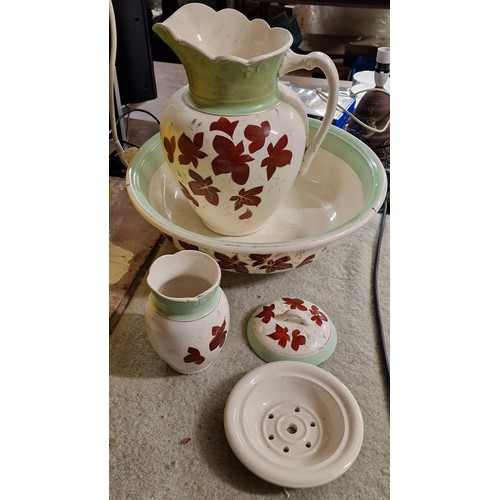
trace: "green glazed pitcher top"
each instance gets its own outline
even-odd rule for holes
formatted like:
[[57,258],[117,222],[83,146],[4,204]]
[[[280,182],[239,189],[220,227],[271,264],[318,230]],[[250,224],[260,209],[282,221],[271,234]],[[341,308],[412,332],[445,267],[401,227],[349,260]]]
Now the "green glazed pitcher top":
[[183,6],[162,23],[155,23],[153,30],[176,54],[184,66],[188,77],[189,91],[185,97],[190,105],[205,112],[222,113],[244,113],[261,111],[270,108],[278,102],[277,87],[278,74],[284,58],[293,41],[291,34],[283,28],[271,28],[265,21],[258,19],[250,21],[240,12],[230,8],[216,11],[204,4],[190,3]]

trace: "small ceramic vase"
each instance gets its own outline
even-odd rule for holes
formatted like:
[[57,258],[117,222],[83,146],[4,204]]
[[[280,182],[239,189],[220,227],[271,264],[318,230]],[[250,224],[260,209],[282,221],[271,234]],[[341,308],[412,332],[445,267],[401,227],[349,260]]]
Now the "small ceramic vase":
[[[203,4],[191,3],[183,6],[162,23],[156,23],[152,28],[178,56],[186,71],[189,84],[179,90],[168,100],[160,122],[160,136],[166,161],[184,195],[206,226],[217,233],[234,236],[250,234],[262,228],[277,209],[297,178],[307,171],[333,120],[338,98],[339,82],[338,73],[331,59],[320,51],[301,56],[289,50],[294,40],[291,33],[284,28],[272,28],[262,19],[248,20],[241,12],[230,8],[216,11]],[[328,82],[330,95],[323,123],[308,143],[309,124],[304,107],[297,94],[278,81],[279,76],[303,68],[311,70],[316,67],[322,70]]]
[[148,338],[155,351],[172,369],[184,374],[198,373],[208,368],[219,355],[225,342],[229,327],[230,316],[227,298],[220,286],[221,271],[216,261],[205,253],[186,249],[175,254],[162,256],[155,260],[149,271],[147,282],[151,290],[146,306],[145,321]]

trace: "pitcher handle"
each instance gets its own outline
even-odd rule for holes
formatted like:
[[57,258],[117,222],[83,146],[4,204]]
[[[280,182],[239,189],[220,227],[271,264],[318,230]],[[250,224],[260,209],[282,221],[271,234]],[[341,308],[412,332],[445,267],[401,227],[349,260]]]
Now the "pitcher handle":
[[309,141],[305,150],[303,161],[298,174],[299,177],[306,173],[316,153],[324,139],[333,121],[338,101],[339,87],[339,77],[337,69],[330,57],[323,53],[318,51],[305,55],[301,55],[288,50],[279,72],[280,77],[290,72],[300,69],[304,69],[311,70],[315,68],[322,70],[326,77],[328,85],[328,99],[325,114],[321,124],[313,138]]

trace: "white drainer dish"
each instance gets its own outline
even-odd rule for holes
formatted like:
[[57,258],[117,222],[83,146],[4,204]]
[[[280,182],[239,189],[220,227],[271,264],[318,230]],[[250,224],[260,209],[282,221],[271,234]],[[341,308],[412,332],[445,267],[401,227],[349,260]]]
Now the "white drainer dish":
[[270,482],[281,486],[297,488],[317,486],[331,481],[347,471],[359,453],[363,438],[363,423],[359,406],[350,392],[336,377],[316,366],[296,361],[278,361],[261,366],[246,374],[234,387],[226,403],[224,422],[226,436],[232,449],[240,461],[256,475]]

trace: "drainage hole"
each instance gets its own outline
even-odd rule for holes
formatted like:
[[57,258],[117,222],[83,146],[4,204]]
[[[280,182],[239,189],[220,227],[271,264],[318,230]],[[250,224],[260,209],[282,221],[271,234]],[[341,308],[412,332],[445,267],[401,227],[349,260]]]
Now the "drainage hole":
[[297,426],[294,424],[288,425],[287,432],[291,434],[295,434],[297,431]]
[[284,447],[286,448],[283,448],[283,452],[288,453],[289,452],[289,448],[288,447]]
[[274,435],[272,434],[268,436],[269,441],[270,440],[273,440],[274,439]]
[[269,414],[268,417],[269,419],[273,419],[274,417],[274,415],[273,414]]
[[311,447],[311,443],[310,442],[306,442],[305,446],[307,447],[305,448],[310,448]]
[[296,407],[294,411],[296,412],[300,412],[300,408],[298,407]]
[[315,422],[311,422],[310,426],[313,427],[317,426],[316,425],[316,423]]

